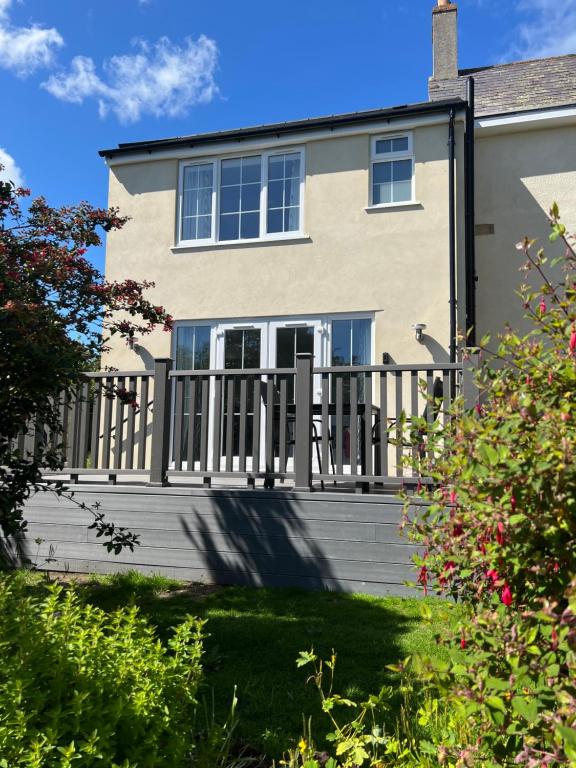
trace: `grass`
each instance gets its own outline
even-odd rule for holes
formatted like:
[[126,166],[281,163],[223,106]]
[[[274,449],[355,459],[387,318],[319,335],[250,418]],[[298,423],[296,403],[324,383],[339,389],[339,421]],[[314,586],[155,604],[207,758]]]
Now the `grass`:
[[306,671],[296,669],[295,660],[299,651],[314,648],[322,657],[329,657],[333,647],[337,651],[336,691],[354,700],[376,691],[384,684],[394,684],[394,676],[386,667],[415,652],[437,655],[441,652],[433,637],[445,622],[450,606],[437,600],[426,600],[432,611],[432,622],[424,623],[421,618],[422,599],[384,598],[328,592],[316,593],[293,589],[271,589],[236,587],[211,589],[169,580],[159,576],[145,577],[135,572],[91,579],[79,584],[78,589],[90,602],[107,610],[134,603],[156,627],[161,638],[167,637],[172,627],[190,613],[208,619],[205,647],[206,697],[209,702],[214,698],[217,717],[223,721],[229,709],[235,685],[238,693],[240,723],[237,736],[253,747],[275,758],[299,740],[302,729],[302,715],[312,716],[314,737],[321,745],[327,726],[319,708],[317,694],[306,682]]

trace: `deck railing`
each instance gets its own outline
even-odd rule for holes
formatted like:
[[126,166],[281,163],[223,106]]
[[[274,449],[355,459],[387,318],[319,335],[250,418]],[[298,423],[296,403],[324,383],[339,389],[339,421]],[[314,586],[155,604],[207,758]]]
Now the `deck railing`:
[[65,456],[64,472],[74,483],[82,476],[99,475],[114,483],[122,475],[136,475],[152,486],[197,477],[207,486],[219,478],[234,478],[253,486],[259,478],[268,487],[288,480],[291,488],[331,487],[349,483],[366,492],[371,486],[418,482],[418,468],[404,466],[406,452],[416,459],[427,448],[417,429],[410,426],[416,416],[431,421],[444,419],[451,400],[466,388],[471,373],[467,365],[442,363],[411,365],[343,366],[314,368],[311,354],[298,354],[295,368],[228,370],[173,370],[171,359],[156,359],[154,371],[111,371],[86,374],[74,397],[60,402],[61,435],[43,435],[43,440],[59,440]]

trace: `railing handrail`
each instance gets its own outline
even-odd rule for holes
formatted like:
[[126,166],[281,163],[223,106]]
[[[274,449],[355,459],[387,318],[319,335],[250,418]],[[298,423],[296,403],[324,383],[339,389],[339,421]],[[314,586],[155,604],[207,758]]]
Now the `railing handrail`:
[[181,370],[175,369],[169,372],[169,377],[171,378],[196,376],[194,377],[219,376],[250,376],[273,375],[296,375],[296,368],[262,368],[260,369],[209,369]]
[[369,365],[347,366],[326,366],[313,368],[313,374],[336,373],[361,373],[378,372],[382,373],[393,372],[408,372],[419,371],[423,372],[448,371],[460,371],[463,367],[461,363],[434,363],[430,364],[416,364],[394,365]]
[[153,377],[155,373],[154,370],[124,371],[110,371],[88,372],[82,373],[85,378],[99,379],[114,378],[145,377]]

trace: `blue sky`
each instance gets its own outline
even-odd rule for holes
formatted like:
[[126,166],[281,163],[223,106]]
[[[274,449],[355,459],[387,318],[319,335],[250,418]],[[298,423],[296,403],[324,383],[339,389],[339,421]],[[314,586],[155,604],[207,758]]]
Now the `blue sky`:
[[[120,143],[427,100],[427,79],[431,72],[431,10],[436,0],[292,0],[288,3],[257,0],[204,2],[187,0],[0,0],[0,90],[4,107],[0,138],[0,160],[10,169],[10,175],[56,206],[85,199],[99,206],[107,203],[107,170],[96,150]],[[460,68],[512,60],[576,52],[576,0],[459,0]],[[94,253],[94,261],[102,267],[102,253]]]

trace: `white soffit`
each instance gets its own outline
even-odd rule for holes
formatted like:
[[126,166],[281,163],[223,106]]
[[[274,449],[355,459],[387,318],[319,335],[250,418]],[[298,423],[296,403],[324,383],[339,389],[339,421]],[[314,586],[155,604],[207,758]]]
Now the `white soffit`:
[[534,111],[476,118],[475,123],[476,132],[479,136],[493,134],[534,130],[542,130],[542,129],[576,124],[576,106],[551,109],[534,110]]

